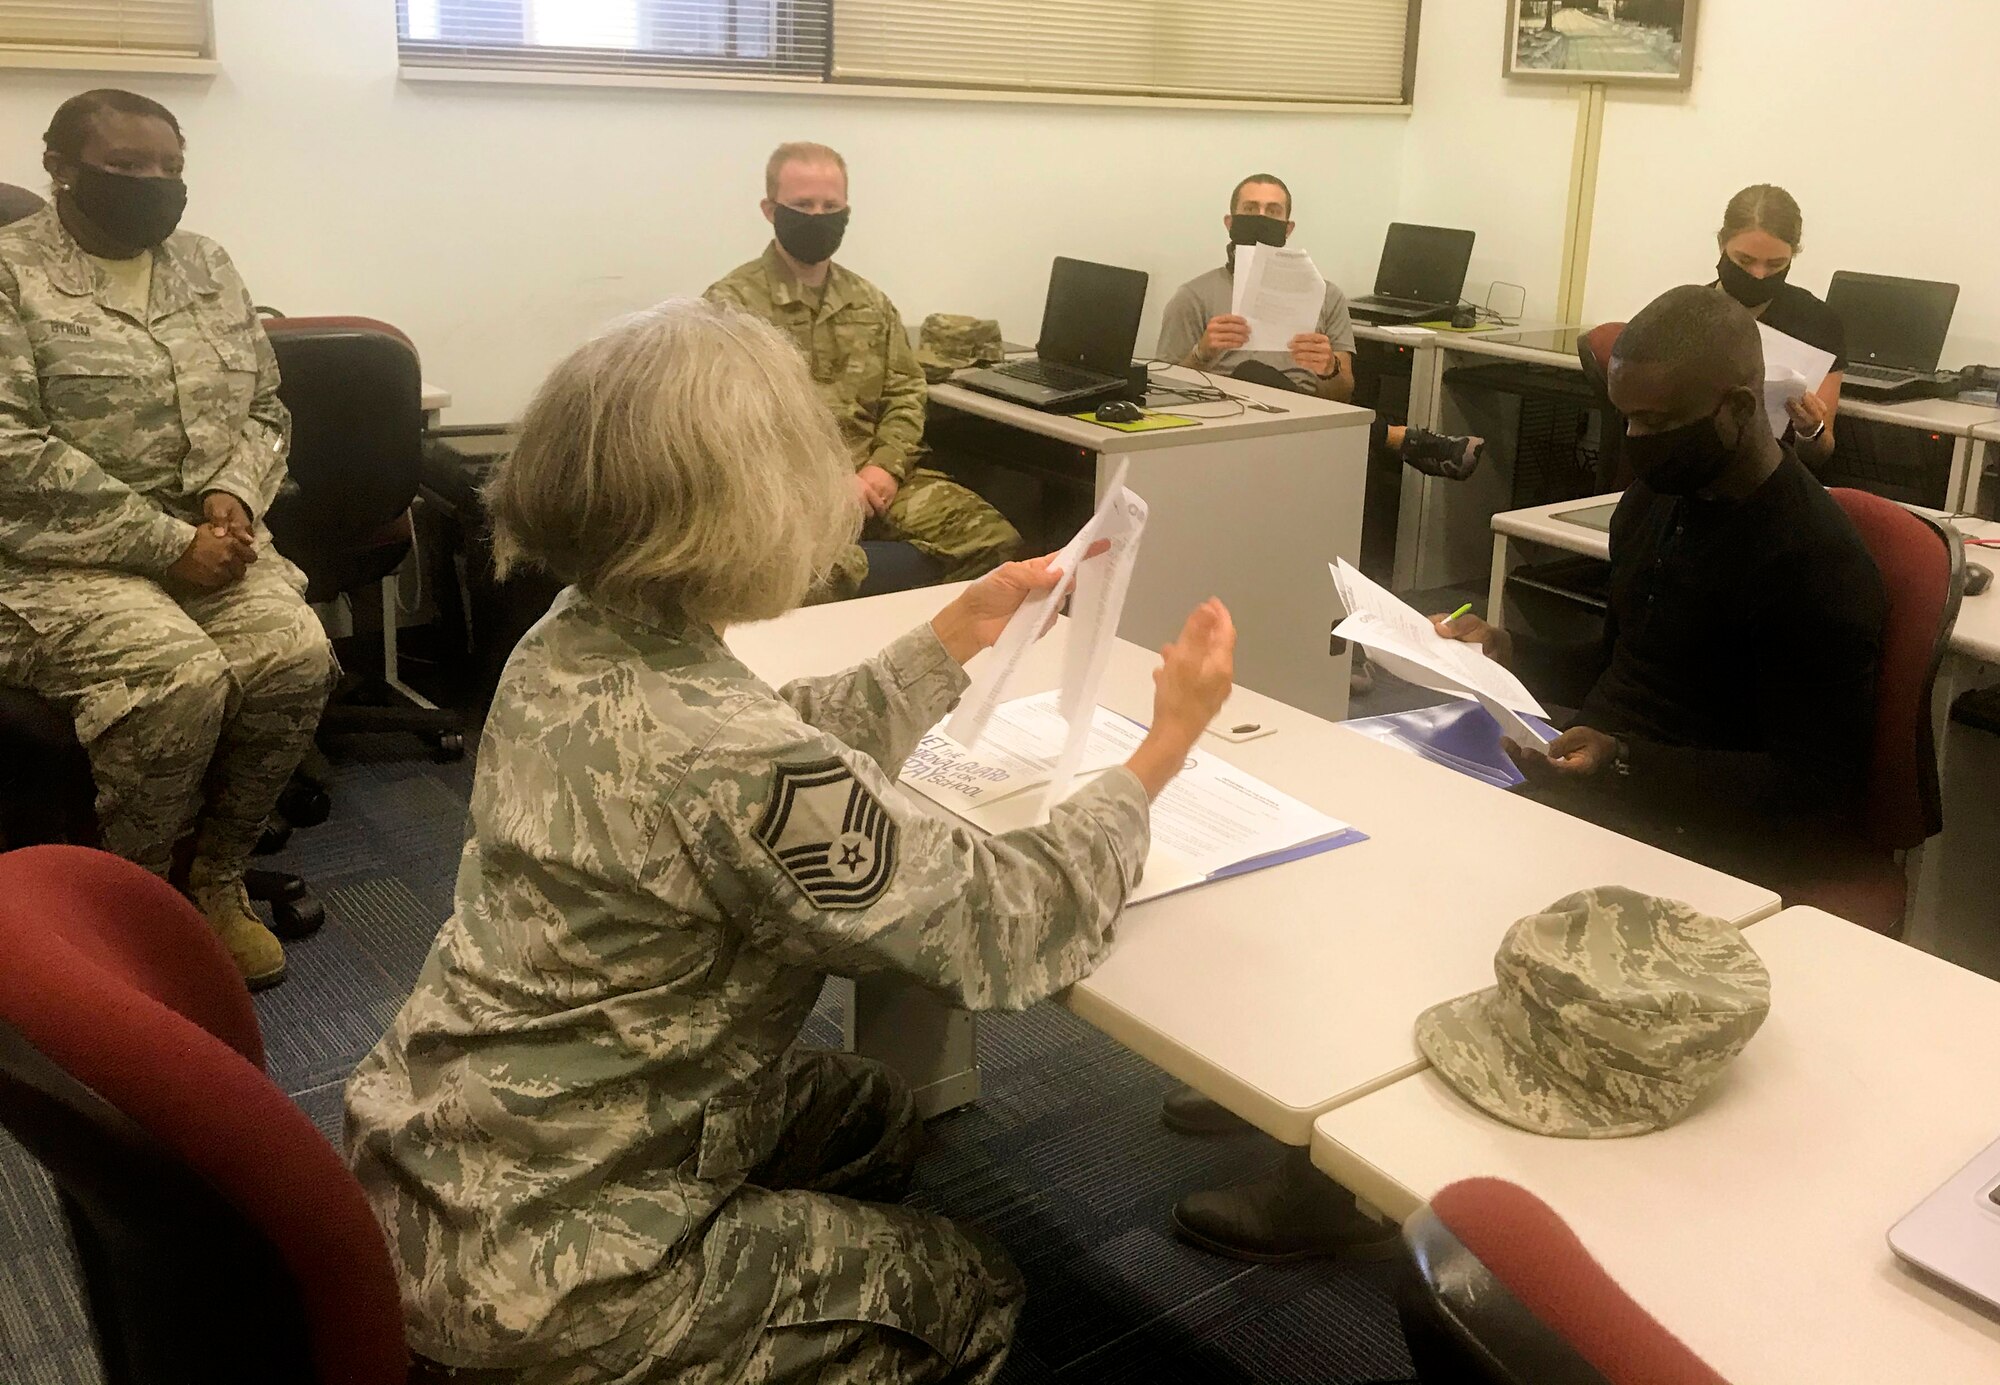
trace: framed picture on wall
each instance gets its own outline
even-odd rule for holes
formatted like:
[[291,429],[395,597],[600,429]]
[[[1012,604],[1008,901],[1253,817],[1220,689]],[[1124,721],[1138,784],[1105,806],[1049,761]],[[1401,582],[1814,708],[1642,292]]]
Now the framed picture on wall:
[[1691,84],[1698,0],[1507,0],[1508,28],[1502,71],[1507,78],[1541,82],[1598,83],[1681,89]]

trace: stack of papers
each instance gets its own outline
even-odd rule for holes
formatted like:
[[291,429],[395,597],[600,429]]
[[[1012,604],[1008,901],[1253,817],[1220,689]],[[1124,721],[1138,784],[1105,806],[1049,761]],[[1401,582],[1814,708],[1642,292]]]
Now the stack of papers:
[[1244,350],[1251,352],[1286,352],[1294,336],[1317,333],[1327,286],[1307,252],[1297,248],[1250,245],[1237,248],[1232,284],[1232,313],[1249,321],[1250,336]]
[[[1197,751],[1152,807],[1152,850],[1132,904],[1364,840],[1365,835],[1207,753]],[[983,831],[995,833],[1036,826],[1047,818],[1040,788],[1056,775],[1070,728],[1055,692],[1013,700],[995,709],[974,749],[956,741],[942,725],[925,736],[902,770],[901,783]],[[1146,728],[1101,706],[1093,707],[1078,775],[1086,777],[1125,762],[1144,737]]]
[[1374,659],[1387,671],[1407,681],[1453,697],[1475,699],[1495,718],[1507,740],[1523,748],[1542,749],[1554,737],[1523,718],[1522,712],[1546,719],[1547,712],[1509,670],[1488,658],[1478,646],[1440,637],[1430,621],[1342,559],[1331,565],[1333,579],[1349,616],[1333,629],[1336,636],[1367,648]]

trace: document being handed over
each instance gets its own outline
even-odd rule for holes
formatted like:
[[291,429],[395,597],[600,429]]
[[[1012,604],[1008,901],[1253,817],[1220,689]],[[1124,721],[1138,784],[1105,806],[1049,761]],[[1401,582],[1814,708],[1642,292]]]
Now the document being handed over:
[[1254,352],[1285,352],[1294,336],[1316,333],[1325,298],[1325,282],[1305,250],[1261,245],[1238,246],[1233,277],[1232,312],[1250,322],[1250,337],[1244,349]]

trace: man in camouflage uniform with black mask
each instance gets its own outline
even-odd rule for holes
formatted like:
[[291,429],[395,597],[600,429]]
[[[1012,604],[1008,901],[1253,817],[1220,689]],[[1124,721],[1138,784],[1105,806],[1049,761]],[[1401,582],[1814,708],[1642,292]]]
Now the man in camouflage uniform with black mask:
[[[830,408],[855,456],[855,496],[865,515],[864,539],[905,541],[932,562],[937,582],[974,578],[1017,555],[1021,536],[986,500],[934,470],[920,467],[927,392],[925,376],[898,310],[881,289],[832,260],[848,223],[847,171],[840,154],[825,146],[801,143],[780,146],[767,166],[764,211],[776,237],[760,257],[735,269],[705,292],[710,301],[734,305],[770,322],[793,340],[807,360],[820,396]],[[844,555],[820,599],[855,596],[868,574],[867,556],[857,544]]]

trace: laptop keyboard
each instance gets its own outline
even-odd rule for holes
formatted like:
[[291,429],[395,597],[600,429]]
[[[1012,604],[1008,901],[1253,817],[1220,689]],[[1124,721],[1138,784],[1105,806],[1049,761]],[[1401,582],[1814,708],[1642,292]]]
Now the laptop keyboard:
[[1430,310],[1438,308],[1442,305],[1432,301],[1411,299],[1384,295],[1372,295],[1366,301],[1374,304],[1401,309]]
[[1914,373],[1905,369],[1876,366],[1864,363],[1854,363],[1850,362],[1845,369],[1845,374],[1858,379],[1892,383],[1903,381],[1912,378]]
[[1009,362],[996,368],[999,372],[1012,378],[1058,390],[1096,388],[1106,383],[1106,377],[1097,373],[1035,359]]

